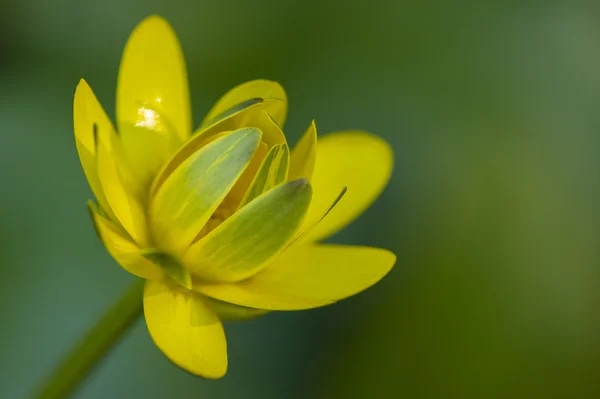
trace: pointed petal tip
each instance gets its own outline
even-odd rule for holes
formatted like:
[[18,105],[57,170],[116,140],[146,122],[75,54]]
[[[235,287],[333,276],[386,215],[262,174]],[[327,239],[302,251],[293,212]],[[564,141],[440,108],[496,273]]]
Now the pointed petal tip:
[[305,187],[309,190],[312,190],[312,188],[309,180],[305,178],[300,178],[295,180],[294,180],[289,183],[291,187],[295,187],[299,189],[300,188]]
[[308,179],[303,178],[301,179],[294,180],[288,183],[290,187],[290,191],[291,189],[297,193],[306,192],[311,200],[312,200],[313,192],[313,188]]
[[76,90],[80,90],[80,88],[89,87],[89,85],[84,78],[80,78],[76,86]]
[[90,85],[84,78],[80,78],[76,86],[74,96],[74,108],[76,102],[80,102],[80,106],[83,108],[87,107],[84,105],[92,101],[98,102],[97,101],[96,97]]
[[96,218],[95,214],[99,213],[98,212],[97,207],[93,200],[88,200],[87,203],[87,208],[92,224],[93,227],[99,238],[100,236],[100,232],[99,230],[96,222]]
[[305,178],[299,178],[285,183],[287,190],[291,191],[297,194],[300,193],[306,192],[312,201],[313,191],[312,186],[309,180]]
[[86,203],[88,211],[91,213],[93,212],[97,212],[97,206],[95,202],[91,199],[89,199]]
[[255,127],[246,127],[248,128],[243,128],[239,130],[239,134],[244,137],[244,138],[248,136],[252,136],[260,141],[262,137],[262,131],[259,129]]
[[75,111],[76,103],[79,101],[83,103],[86,95],[89,95],[90,92],[92,92],[91,88],[87,82],[84,78],[80,78],[76,86],[74,96],[74,113]]
[[162,16],[158,14],[151,14],[146,17],[137,25],[136,29],[138,29],[144,27],[148,27],[153,25],[158,26],[167,27],[168,29],[172,29],[170,23]]

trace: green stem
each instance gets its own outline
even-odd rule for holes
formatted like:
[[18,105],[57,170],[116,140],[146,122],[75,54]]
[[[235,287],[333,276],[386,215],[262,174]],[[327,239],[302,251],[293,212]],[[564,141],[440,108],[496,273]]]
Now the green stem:
[[133,284],[128,290],[98,322],[94,327],[72,350],[68,355],[56,368],[33,397],[39,399],[60,399],[68,397],[78,386],[81,381],[92,371],[94,367],[117,341],[134,321],[142,314],[143,308],[142,296],[144,284],[144,280],[140,279]]

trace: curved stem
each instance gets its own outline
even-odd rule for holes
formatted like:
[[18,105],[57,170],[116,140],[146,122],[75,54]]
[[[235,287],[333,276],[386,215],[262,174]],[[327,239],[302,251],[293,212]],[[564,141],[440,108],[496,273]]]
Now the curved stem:
[[78,386],[83,379],[92,371],[94,367],[143,312],[142,294],[145,281],[140,279],[134,283],[102,318],[98,322],[90,332],[77,344],[48,377],[33,397],[40,399],[60,399],[68,397]]

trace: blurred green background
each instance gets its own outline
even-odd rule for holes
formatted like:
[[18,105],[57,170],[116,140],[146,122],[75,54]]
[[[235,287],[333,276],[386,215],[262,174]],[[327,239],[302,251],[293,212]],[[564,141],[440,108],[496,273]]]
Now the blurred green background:
[[394,271],[375,288],[334,306],[306,312],[272,314],[252,322],[226,325],[231,369],[224,380],[208,381],[193,377],[170,363],[152,343],[142,319],[137,322],[74,396],[87,398],[600,398],[600,317],[599,306],[600,146],[600,7],[593,1],[410,2],[406,1],[261,1],[22,0],[0,2],[0,168],[3,183],[0,193],[0,248],[3,260],[0,282],[0,398],[26,397],[59,360],[134,279],[115,264],[94,234],[85,206],[91,195],[77,157],[72,130],[72,98],[78,79],[84,76],[112,117],[120,53],[131,30],[143,17],[157,12],[167,18],[178,32],[187,60],[196,124],[221,93],[244,81],[260,77],[278,80],[287,88],[291,107],[286,130],[292,144],[314,117],[321,133],[348,128],[366,129],[388,139],[396,151],[396,168],[390,187],[370,210],[331,241],[387,247],[400,255]]

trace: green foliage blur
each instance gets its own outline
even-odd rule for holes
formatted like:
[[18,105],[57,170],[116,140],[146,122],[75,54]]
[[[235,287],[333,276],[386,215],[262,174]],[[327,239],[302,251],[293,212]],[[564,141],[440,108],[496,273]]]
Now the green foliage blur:
[[196,124],[221,93],[244,81],[256,78],[279,80],[288,91],[291,106],[286,131],[293,144],[314,117],[320,133],[357,127],[385,137],[396,150],[396,169],[390,186],[374,207],[331,241],[385,247],[396,251],[400,260],[391,274],[371,290],[334,306],[313,311],[272,314],[247,323],[226,325],[231,365],[226,379],[211,382],[191,376],[170,363],[153,344],[141,318],[75,394],[79,398],[571,398],[600,398],[600,317],[599,306],[600,146],[600,9],[594,1],[372,1],[114,0],[25,0],[0,2],[0,246],[3,272],[0,287],[0,398],[24,398],[134,279],[115,264],[94,234],[85,206],[91,195],[77,157],[72,130],[72,97],[79,78],[85,77],[112,118],[114,114],[116,80],[121,51],[131,30],[144,17],[158,12],[169,20],[179,35],[187,61]]

